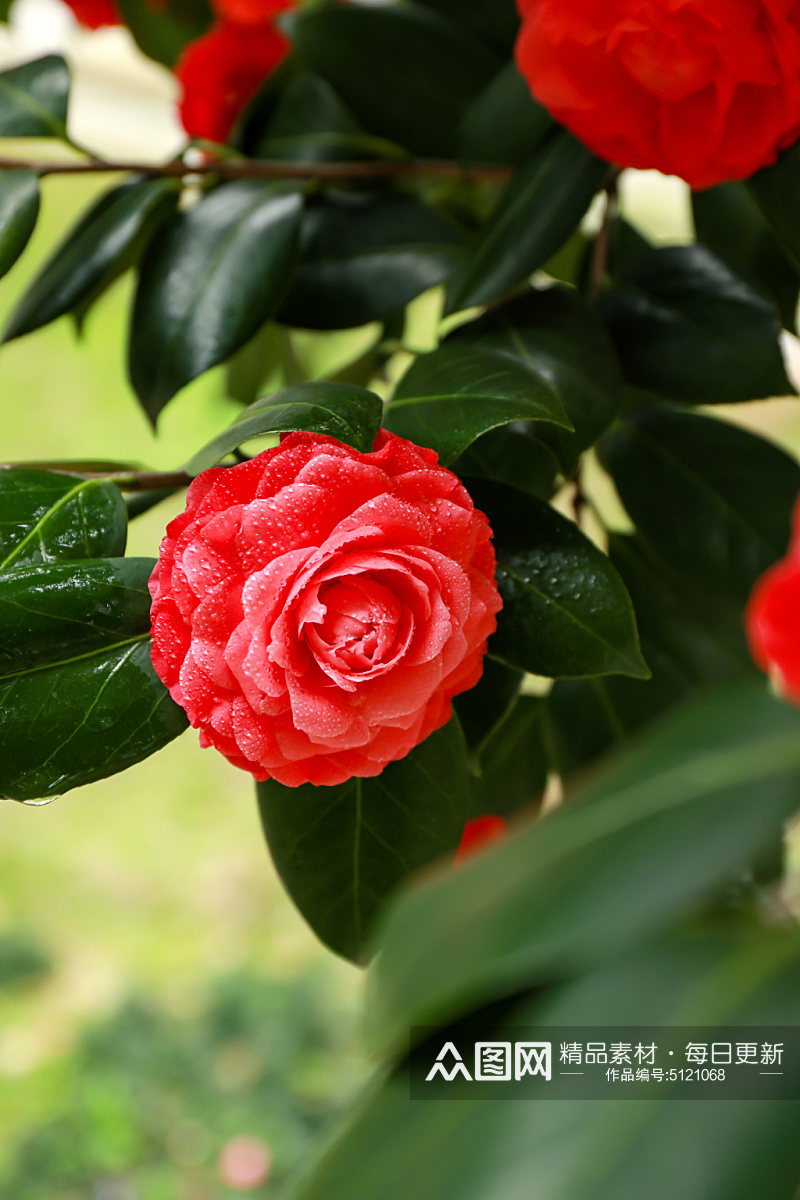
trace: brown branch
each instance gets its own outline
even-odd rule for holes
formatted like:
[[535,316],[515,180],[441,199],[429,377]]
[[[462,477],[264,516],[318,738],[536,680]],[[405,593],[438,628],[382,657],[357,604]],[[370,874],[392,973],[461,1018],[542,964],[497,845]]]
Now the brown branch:
[[601,226],[596,237],[592,252],[591,271],[589,283],[589,294],[594,297],[600,291],[607,272],[608,258],[612,222],[616,214],[618,206],[618,188],[621,171],[616,167],[609,177],[605,186],[605,205]]
[[177,490],[188,486],[193,480],[194,476],[184,471],[158,472],[154,471],[106,470],[95,471],[72,468],[69,463],[29,462],[20,463],[0,463],[0,471],[22,467],[47,470],[53,473],[63,473],[82,480],[107,480],[114,483],[123,491],[137,492],[157,490]]
[[182,160],[175,160],[160,164],[93,159],[87,162],[60,162],[9,157],[0,157],[0,169],[27,169],[41,176],[113,173],[136,173],[153,177],[216,176],[224,180],[250,179],[344,181],[402,178],[456,179],[489,182],[505,182],[511,177],[512,169],[499,165],[431,159],[417,159],[335,162],[295,162],[286,160],[246,159],[208,159],[191,166]]

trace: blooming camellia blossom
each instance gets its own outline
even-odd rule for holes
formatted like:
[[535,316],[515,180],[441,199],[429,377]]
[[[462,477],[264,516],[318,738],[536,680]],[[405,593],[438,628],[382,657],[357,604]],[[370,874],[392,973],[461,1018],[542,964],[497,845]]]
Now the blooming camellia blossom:
[[260,25],[238,24],[220,21],[210,31],[186,46],[175,68],[175,73],[182,87],[179,114],[186,132],[193,137],[222,142],[227,138],[236,118],[266,78],[282,61],[290,47],[287,38],[269,21]]
[[270,778],[287,785],[340,783],[354,776],[376,776],[388,762],[401,758],[450,718],[452,697],[476,684],[501,602],[494,579],[495,560],[489,524],[454,474],[438,465],[436,453],[381,430],[370,453],[362,453],[330,437],[302,432],[286,435],[278,446],[241,465],[204,471],[189,488],[186,511],[169,524],[150,583],[152,598],[152,658],[155,670],[201,734],[201,744],[212,745],[259,780]]
[[800,135],[800,3],[796,0],[596,0],[517,0],[523,22],[516,48],[516,60],[536,99],[595,153],[623,167],[652,168],[680,176],[696,189],[747,177],[770,163]]
[[745,624],[751,652],[758,665],[772,677],[783,694],[794,702],[800,704],[800,500],[795,509],[792,540],[786,557],[767,570],[757,583],[751,595],[745,614]]

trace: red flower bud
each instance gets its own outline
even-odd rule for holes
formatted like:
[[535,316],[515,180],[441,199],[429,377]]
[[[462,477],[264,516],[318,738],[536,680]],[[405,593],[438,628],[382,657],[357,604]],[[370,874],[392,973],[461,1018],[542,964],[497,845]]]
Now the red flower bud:
[[191,136],[217,142],[225,141],[237,117],[269,74],[284,58],[288,50],[288,40],[270,23],[256,26],[238,25],[222,22],[217,24],[206,34],[186,46],[176,67],[175,73],[182,86],[182,96],[179,106],[180,117],[186,132]]
[[456,855],[456,862],[470,856],[492,842],[503,837],[507,830],[507,822],[503,817],[493,814],[486,814],[471,820],[466,823]]
[[119,25],[123,23],[114,0],[65,0],[79,24],[90,29],[96,29],[106,26]]

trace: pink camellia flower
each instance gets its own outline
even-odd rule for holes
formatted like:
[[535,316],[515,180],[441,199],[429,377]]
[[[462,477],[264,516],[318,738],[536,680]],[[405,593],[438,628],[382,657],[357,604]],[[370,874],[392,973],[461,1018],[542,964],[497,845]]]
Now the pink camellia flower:
[[286,435],[278,446],[241,465],[204,471],[189,488],[186,511],[169,524],[150,583],[152,598],[152,656],[154,668],[200,733],[202,745],[212,745],[259,780],[270,778],[287,785],[340,783],[353,776],[376,776],[387,763],[401,758],[450,718],[452,697],[476,684],[501,602],[494,579],[495,561],[489,524],[454,474],[439,466],[435,453],[382,430],[371,452],[362,453],[329,437],[303,432]]

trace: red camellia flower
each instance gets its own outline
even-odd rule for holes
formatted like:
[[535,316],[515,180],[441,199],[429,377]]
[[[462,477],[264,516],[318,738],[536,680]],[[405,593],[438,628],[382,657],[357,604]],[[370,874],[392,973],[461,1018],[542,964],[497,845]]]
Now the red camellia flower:
[[268,75],[284,58],[288,50],[288,40],[271,22],[255,26],[219,22],[204,35],[186,46],[174,71],[182,87],[179,111],[183,126],[190,136],[224,143],[236,118]]
[[795,509],[793,538],[787,556],[768,570],[757,583],[751,595],[745,614],[745,623],[751,651],[757,664],[771,676],[786,697],[800,704],[800,501]]
[[217,15],[225,21],[243,25],[257,25],[266,23],[282,12],[294,6],[294,0],[214,0],[213,7]]
[[201,735],[201,744],[213,746],[260,781],[271,777],[287,785],[340,783],[354,776],[376,776],[388,762],[401,758],[450,718],[452,697],[475,684],[501,602],[494,581],[495,561],[488,522],[453,473],[439,466],[434,452],[381,430],[371,453],[361,453],[327,436],[295,432],[247,463],[204,471],[189,488],[186,511],[169,524],[150,586],[152,597],[152,658],[155,669]]
[[456,855],[456,862],[471,856],[485,846],[503,837],[507,830],[507,821],[501,816],[494,814],[486,814],[468,821],[465,825]]
[[772,161],[800,135],[800,2],[794,0],[591,0],[518,0],[523,22],[516,49],[517,62],[535,97],[560,121],[597,154],[623,167],[653,168],[683,177],[693,188],[704,188],[724,181],[745,178]]
[[91,29],[97,29],[102,27],[122,24],[122,19],[113,0],[65,0],[79,24]]

